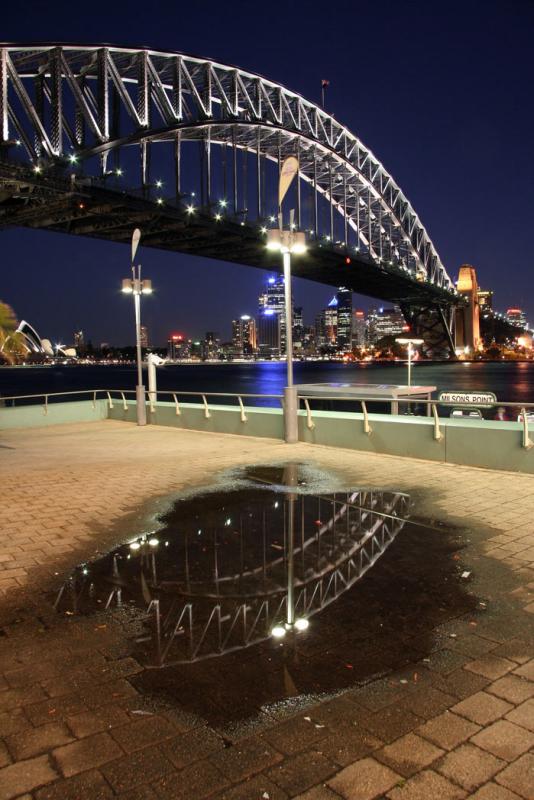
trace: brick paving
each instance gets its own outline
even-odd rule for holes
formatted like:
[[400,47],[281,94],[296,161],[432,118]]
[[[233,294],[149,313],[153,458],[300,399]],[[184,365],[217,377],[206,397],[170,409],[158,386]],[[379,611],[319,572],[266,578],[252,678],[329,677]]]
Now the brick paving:
[[[534,477],[298,444],[293,447],[270,441],[106,422],[1,433],[0,580],[0,800],[92,800],[117,797],[132,800],[256,800],[385,800],[532,800],[534,793]],[[275,463],[289,458],[312,463],[340,474],[354,484],[409,491],[415,498],[418,517],[462,525],[473,590],[481,599],[478,611],[443,623],[437,617],[430,657],[413,636],[410,664],[312,708],[225,736],[186,710],[150,708],[134,680],[143,670],[117,632],[80,617],[61,625],[45,593],[75,566],[139,530],[181,490],[212,483],[221,470],[248,463]]]

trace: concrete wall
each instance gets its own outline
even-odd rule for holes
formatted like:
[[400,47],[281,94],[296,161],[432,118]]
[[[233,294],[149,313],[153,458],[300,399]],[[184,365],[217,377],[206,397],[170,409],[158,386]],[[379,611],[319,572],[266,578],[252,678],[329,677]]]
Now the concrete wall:
[[[154,407],[154,413],[147,404],[147,419],[150,424],[169,426],[190,430],[236,434],[279,439],[283,439],[283,419],[281,408],[259,407],[246,408],[247,422],[241,422],[240,408],[236,405],[209,405],[210,416],[206,419],[204,406],[197,403],[179,403],[180,415],[176,414],[175,403],[158,402]],[[127,410],[123,408],[123,403],[113,400],[113,409],[109,409],[109,418],[130,421],[136,421],[135,401],[127,401]]]
[[28,405],[12,407],[0,407],[0,430],[4,429],[34,427],[42,427],[52,425],[82,422],[98,421],[107,418],[107,400],[97,400],[94,407],[92,401],[80,401],[56,403],[49,403],[45,414],[44,405]]
[[[534,448],[522,448],[522,428],[519,423],[450,418],[440,420],[441,440],[434,439],[434,422],[432,418],[373,414],[368,416],[372,432],[365,434],[363,414],[359,413],[313,411],[313,429],[308,428],[306,413],[302,410],[299,415],[299,437],[301,441],[321,445],[495,469],[524,472],[534,474]],[[242,421],[238,405],[209,405],[210,417],[206,418],[203,404],[181,403],[179,416],[174,404],[158,402],[152,414],[147,406],[148,423],[183,429],[270,438],[283,440],[283,417],[281,408],[259,407],[246,408],[247,421]],[[110,409],[106,400],[98,400],[94,408],[91,401],[84,401],[50,404],[46,416],[41,405],[0,408],[0,429],[23,427],[38,427],[66,423],[95,421],[108,418],[136,422],[135,401],[122,402],[114,399]],[[534,430],[529,435],[534,442]]]

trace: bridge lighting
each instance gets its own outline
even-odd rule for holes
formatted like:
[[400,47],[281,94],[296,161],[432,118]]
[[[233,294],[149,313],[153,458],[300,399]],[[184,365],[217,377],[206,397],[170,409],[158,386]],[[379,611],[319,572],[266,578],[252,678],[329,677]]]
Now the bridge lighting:
[[271,634],[274,638],[278,638],[279,639],[284,637],[286,633],[286,630],[284,626],[280,625],[276,625],[271,629]]
[[78,159],[76,155],[75,154],[71,154],[70,153],[69,158],[70,163],[74,164],[77,163]]
[[157,202],[158,205],[163,205],[164,201],[163,198],[159,197],[158,197],[156,202]]
[[225,199],[221,199],[220,198],[219,203],[222,208],[226,208],[227,204],[227,200]]
[[141,546],[140,542],[136,541],[130,543],[130,549],[134,551],[140,550]]
[[216,221],[220,221],[222,219],[222,215],[220,213],[216,213],[214,216]]
[[21,142],[18,138],[15,143],[17,147],[18,146],[21,146]]
[[161,188],[163,186],[163,182],[161,180],[157,180],[156,182],[156,186],[157,188]]
[[118,176],[122,176],[123,172],[123,170],[119,168],[118,167],[115,171],[115,174]]
[[299,618],[294,622],[294,627],[299,631],[303,631],[308,629],[309,625],[309,620],[304,618]]
[[267,232],[267,228],[265,227],[261,227],[261,229],[260,229],[262,234],[266,234]]
[[276,221],[276,217],[273,215],[272,214],[269,218],[269,220],[271,223],[275,223]]
[[159,544],[159,540],[155,537],[151,537],[148,541],[149,546],[153,547],[157,547]]
[[37,174],[39,174],[42,172],[42,168],[38,165],[36,165],[33,167],[33,171]]
[[195,212],[195,208],[193,205],[189,205],[186,209],[187,213],[191,215],[192,214]]

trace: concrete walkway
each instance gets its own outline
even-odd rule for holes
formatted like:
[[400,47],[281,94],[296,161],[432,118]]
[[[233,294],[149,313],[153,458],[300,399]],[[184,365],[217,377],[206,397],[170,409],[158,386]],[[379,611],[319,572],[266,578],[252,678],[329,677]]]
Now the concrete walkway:
[[[302,445],[289,446],[271,441],[106,422],[4,432],[0,436],[0,744],[0,800],[18,797],[57,800],[61,798],[212,798],[274,800],[280,798],[370,800],[377,798],[423,800],[473,797],[479,800],[533,800],[534,789],[534,477]],[[248,463],[275,463],[291,458],[337,471],[353,485],[407,490],[416,498],[416,515],[438,521],[456,522],[475,533],[465,556],[476,577],[488,586],[496,563],[507,575],[477,612],[437,627],[433,655],[409,665],[416,682],[394,671],[386,679],[347,691],[341,696],[255,732],[228,739],[177,710],[140,713],[144,702],[131,680],[141,669],[117,635],[87,619],[58,620],[43,593],[78,563],[114,545],[164,508],[170,494],[215,481],[222,469]]]

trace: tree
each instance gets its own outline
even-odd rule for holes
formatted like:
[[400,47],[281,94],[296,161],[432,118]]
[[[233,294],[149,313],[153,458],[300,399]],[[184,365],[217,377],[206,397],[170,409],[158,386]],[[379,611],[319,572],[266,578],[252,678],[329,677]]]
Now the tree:
[[26,351],[22,336],[16,332],[18,324],[14,311],[10,306],[0,301],[0,360],[11,364],[15,362],[19,357],[24,355]]

